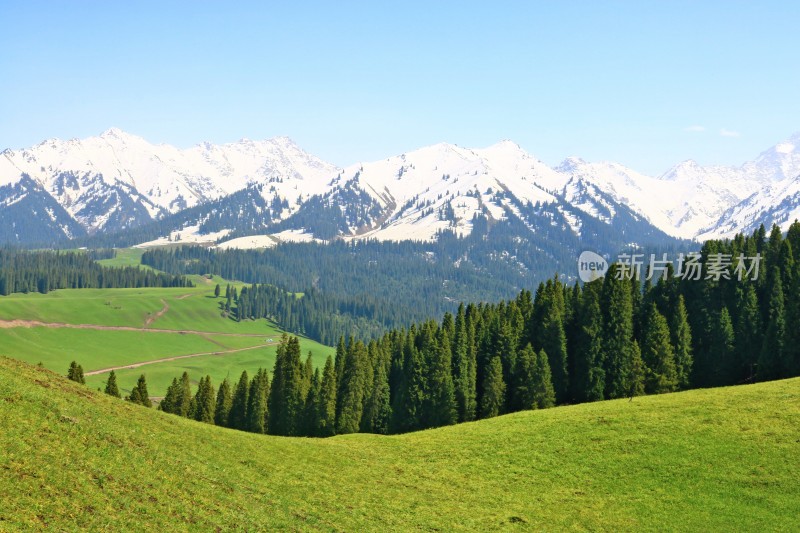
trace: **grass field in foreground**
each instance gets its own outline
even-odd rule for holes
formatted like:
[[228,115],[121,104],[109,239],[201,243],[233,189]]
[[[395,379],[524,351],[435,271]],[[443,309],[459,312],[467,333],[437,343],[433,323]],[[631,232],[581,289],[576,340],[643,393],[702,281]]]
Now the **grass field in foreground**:
[[[0,355],[6,355],[32,363],[40,363],[58,373],[64,373],[73,359],[87,371],[183,355],[223,351],[264,345],[268,339],[278,342],[282,331],[267,320],[237,322],[222,316],[220,306],[225,298],[213,298],[214,285],[226,282],[218,278],[207,281],[197,275],[194,288],[92,289],[60,290],[45,294],[16,294],[0,298],[0,319],[109,327],[145,328],[149,331],[131,331],[37,327],[0,328]],[[237,379],[243,369],[252,374],[260,367],[273,369],[275,352],[274,346],[221,356],[212,355],[148,365],[137,369],[118,371],[122,392],[128,392],[142,372],[147,376],[150,395],[161,397],[172,379],[187,371],[194,382],[208,374],[216,387],[229,374]],[[311,350],[316,365],[321,365],[335,350],[310,340],[301,338],[303,358]],[[87,383],[94,387],[104,386],[107,375],[87,377]],[[184,330],[200,332],[196,334],[164,333],[156,330]]]
[[322,440],[272,437],[242,433],[190,421],[109,398],[43,370],[4,357],[0,360],[0,529],[193,530],[325,529],[330,530],[487,529],[749,531],[800,530],[800,379],[729,388],[712,389],[519,413],[474,423],[399,436],[351,435]]

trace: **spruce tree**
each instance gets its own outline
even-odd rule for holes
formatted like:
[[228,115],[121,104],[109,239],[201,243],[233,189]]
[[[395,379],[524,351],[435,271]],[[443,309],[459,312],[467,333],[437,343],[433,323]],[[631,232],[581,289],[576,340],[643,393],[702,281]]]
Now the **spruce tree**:
[[784,377],[785,335],[786,330],[785,317],[785,304],[781,276],[777,266],[772,268],[768,289],[767,310],[767,326],[758,362],[758,379],[762,381],[776,379]]
[[556,402],[556,395],[552,380],[552,376],[549,364],[549,359],[544,350],[540,350],[536,357],[533,375],[533,395],[532,399],[534,408],[543,409],[553,407]]
[[517,366],[514,377],[514,392],[513,396],[514,400],[513,404],[516,409],[526,410],[536,408],[535,390],[535,377],[537,362],[537,355],[529,342],[520,352],[517,358]]
[[132,390],[127,400],[134,403],[147,407],[152,407],[152,403],[149,397],[145,376],[143,373],[139,378],[136,385]]
[[613,264],[605,277],[601,297],[601,308],[603,313],[602,346],[602,354],[600,358],[603,362],[605,375],[605,397],[610,399],[628,397],[637,387],[635,383],[631,382],[634,353],[633,346],[633,309],[631,297],[630,281],[617,278],[621,268],[619,264]]
[[335,369],[332,357],[328,356],[323,371],[317,409],[317,426],[318,436],[323,437],[331,436],[335,434],[336,413],[336,394],[337,394]]
[[221,288],[219,284],[216,284],[214,291],[214,294],[215,298],[219,298],[221,292]]
[[117,384],[115,371],[112,369],[107,380],[105,389],[105,393],[109,395],[113,396],[117,398],[122,398]]
[[437,427],[457,423],[457,418],[455,394],[452,376],[452,362],[450,342],[447,330],[440,330],[430,348],[428,366],[428,373],[425,408],[426,412],[426,427]]
[[676,369],[674,351],[670,341],[670,333],[667,321],[659,311],[654,303],[650,303],[647,308],[646,319],[643,326],[642,352],[641,356],[646,368],[645,392],[653,394],[671,392],[677,389],[678,383],[678,377]]
[[452,368],[454,391],[455,396],[458,422],[462,422],[468,420],[468,405],[471,393],[470,388],[474,391],[474,384],[470,384],[469,367],[469,344],[464,305],[461,303],[456,316],[454,330],[454,340],[452,350]]
[[215,395],[210,376],[201,379],[198,385],[198,389],[192,401],[193,408],[190,414],[191,418],[198,421],[206,423],[214,424]]
[[603,368],[602,351],[602,314],[600,306],[600,294],[602,287],[602,280],[597,280],[585,284],[576,315],[576,332],[574,356],[574,374],[571,378],[574,399],[579,402],[600,400],[604,399],[605,379],[605,372]]
[[627,392],[627,396],[631,398],[644,394],[644,385],[646,374],[646,368],[642,359],[638,342],[634,340],[631,347],[631,359],[627,377],[625,381],[628,388]]
[[362,430],[366,432],[382,434],[387,434],[389,430],[389,426],[391,418],[390,392],[387,368],[388,366],[388,358],[382,358],[377,361],[373,383],[363,416]]
[[247,372],[243,371],[237,384],[232,400],[231,407],[228,418],[228,427],[244,431],[247,431],[248,427],[247,409],[249,401],[249,396],[250,380]]
[[183,372],[179,385],[174,413],[184,417],[189,417],[189,413],[192,399],[191,384],[189,376],[187,372]]
[[481,418],[489,418],[497,416],[502,413],[502,410],[505,403],[506,387],[503,377],[503,369],[500,357],[495,356],[490,362],[485,377],[481,402]]
[[266,370],[260,368],[251,382],[248,397],[247,420],[247,431],[263,434],[267,432],[269,420],[269,411],[268,400],[270,384],[268,374]]
[[83,371],[82,366],[78,364],[74,361],[72,361],[68,370],[68,374],[67,375],[68,379],[85,385],[85,380]]
[[319,436],[319,418],[318,413],[319,399],[321,392],[321,378],[319,368],[316,368],[311,380],[311,385],[307,394],[302,419],[302,426],[300,432],[301,435],[312,437]]
[[336,430],[337,434],[342,434],[358,432],[363,412],[364,399],[366,394],[365,388],[368,365],[367,352],[363,342],[357,341],[349,345],[345,359],[344,374],[341,391],[342,397],[340,414],[337,420]]
[[747,283],[739,291],[737,302],[738,317],[735,330],[735,374],[733,378],[733,383],[752,382],[755,377],[757,364],[763,341],[761,317],[756,291],[753,283]]
[[171,385],[168,388],[163,399],[158,405],[158,409],[165,412],[173,414],[179,414],[178,409],[178,401],[180,386],[177,378],[173,378]]
[[229,379],[226,377],[221,384],[217,394],[216,403],[214,411],[214,421],[215,425],[223,427],[229,427],[229,416],[232,405],[232,394]]
[[688,320],[687,312],[683,295],[679,295],[671,323],[670,333],[672,345],[674,349],[676,377],[678,389],[687,389],[690,385],[690,379],[693,365],[692,344],[691,332]]
[[300,428],[305,399],[302,395],[304,370],[301,361],[299,342],[298,337],[290,337],[284,334],[276,351],[276,358],[268,402],[270,415],[269,420],[269,434],[291,436],[297,434]]

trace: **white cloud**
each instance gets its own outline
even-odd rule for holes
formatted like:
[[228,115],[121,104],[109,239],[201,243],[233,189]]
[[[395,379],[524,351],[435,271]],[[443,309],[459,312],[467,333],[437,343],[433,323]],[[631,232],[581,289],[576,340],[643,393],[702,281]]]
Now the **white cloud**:
[[704,126],[698,125],[694,125],[684,128],[684,131],[689,132],[704,132],[706,128]]
[[720,130],[720,135],[724,137],[730,137],[734,138],[736,137],[740,137],[740,133],[739,132],[723,128],[721,129]]

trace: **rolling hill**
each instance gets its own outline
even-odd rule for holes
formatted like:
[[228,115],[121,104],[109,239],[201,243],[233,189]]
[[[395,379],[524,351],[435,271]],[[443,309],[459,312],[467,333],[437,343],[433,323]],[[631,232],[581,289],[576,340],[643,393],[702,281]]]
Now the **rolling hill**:
[[252,435],[197,423],[116,400],[42,369],[0,356],[0,529],[105,530],[397,530],[420,529],[448,530],[537,529],[560,530],[797,530],[800,526],[800,425],[800,379],[604,402],[520,413],[468,424],[391,437],[362,434],[319,440]]

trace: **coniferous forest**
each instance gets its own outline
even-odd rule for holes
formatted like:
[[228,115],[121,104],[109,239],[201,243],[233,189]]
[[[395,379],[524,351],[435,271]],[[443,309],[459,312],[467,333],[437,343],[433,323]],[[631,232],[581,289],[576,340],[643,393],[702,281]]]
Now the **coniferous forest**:
[[56,251],[20,251],[12,249],[0,249],[0,295],[5,296],[14,293],[38,292],[43,293],[58,289],[162,287],[183,287],[192,286],[191,282],[181,275],[173,275],[132,267],[103,267],[94,260],[100,257],[108,257],[105,253],[60,252]]
[[[800,224],[794,223],[785,238],[776,227],[768,237],[762,227],[753,236],[739,236],[730,241],[708,241],[701,249],[698,276],[681,276],[669,264],[664,273],[644,282],[625,275],[624,264],[615,263],[603,279],[584,284],[567,285],[556,276],[539,285],[534,294],[524,289],[515,299],[493,304],[462,304],[454,315],[446,312],[440,321],[428,320],[369,339],[340,338],[335,358],[328,358],[323,369],[312,367],[310,356],[304,360],[296,337],[283,335],[271,379],[265,368],[252,377],[244,372],[236,383],[224,381],[216,393],[209,377],[203,378],[192,396],[188,374],[174,380],[159,408],[165,411],[245,431],[283,435],[327,436],[354,432],[399,433],[485,418],[516,411],[704,387],[744,384],[800,375],[800,260],[794,260],[792,249],[800,248]],[[758,268],[741,277],[740,257],[761,257]],[[141,402],[141,378],[134,401]],[[241,293],[232,301],[243,301]]]

